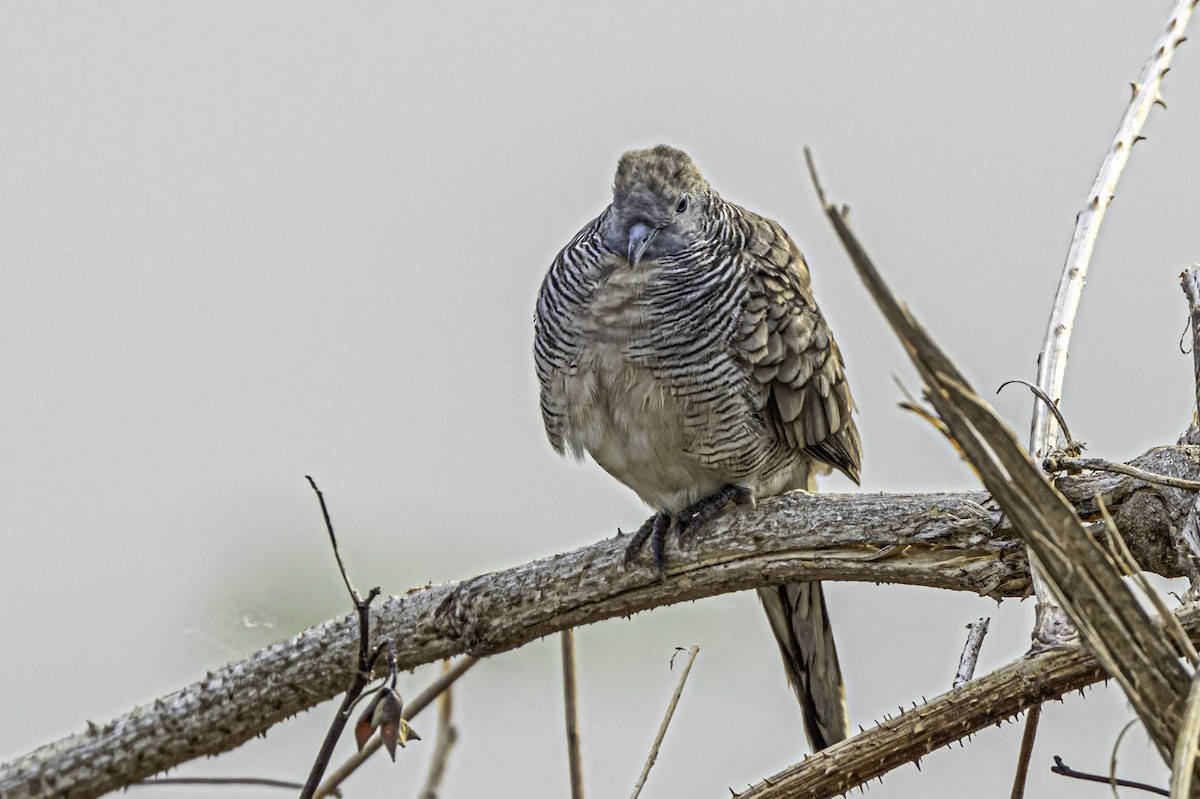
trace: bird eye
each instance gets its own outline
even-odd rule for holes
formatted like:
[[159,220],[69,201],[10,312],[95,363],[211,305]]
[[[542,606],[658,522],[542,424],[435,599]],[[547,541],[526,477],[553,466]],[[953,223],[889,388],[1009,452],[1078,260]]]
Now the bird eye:
[[676,209],[677,213],[682,213],[686,211],[688,207],[689,198],[686,194],[682,194],[677,202]]

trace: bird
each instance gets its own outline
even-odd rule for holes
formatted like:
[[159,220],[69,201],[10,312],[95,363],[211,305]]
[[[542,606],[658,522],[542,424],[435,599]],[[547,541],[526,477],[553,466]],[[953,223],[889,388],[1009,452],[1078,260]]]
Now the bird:
[[[814,298],[808,266],[798,247],[779,224],[721,198],[687,153],[665,144],[623,153],[617,164],[611,203],[556,255],[544,279],[536,302],[534,357],[543,421],[550,444],[558,453],[591,458],[656,511],[630,539],[625,560],[634,560],[649,540],[653,567],[664,576],[664,540],[673,532],[682,538],[734,504],[747,504],[792,490],[814,490],[813,476],[836,469],[858,483],[862,451],[842,355]],[[814,752],[847,737],[849,725],[842,674],[821,584],[814,581],[757,589],[799,703],[806,736]]]

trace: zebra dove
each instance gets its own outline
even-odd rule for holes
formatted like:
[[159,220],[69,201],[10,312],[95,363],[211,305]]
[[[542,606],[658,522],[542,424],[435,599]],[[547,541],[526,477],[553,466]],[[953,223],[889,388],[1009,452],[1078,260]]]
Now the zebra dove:
[[[778,224],[720,198],[685,152],[664,145],[623,154],[617,166],[612,203],[560,252],[547,273],[537,301],[534,350],[544,424],[552,447],[580,458],[585,453],[657,511],[633,537],[626,554],[631,560],[649,539],[654,566],[663,574],[663,542],[670,529],[682,536],[735,502],[749,502],[795,489],[812,490],[812,475],[835,468],[857,482],[861,455],[841,354],[813,297],[808,267],[796,245]],[[819,581],[758,589],[802,711],[806,735],[815,751],[847,737],[848,720],[840,667]]]

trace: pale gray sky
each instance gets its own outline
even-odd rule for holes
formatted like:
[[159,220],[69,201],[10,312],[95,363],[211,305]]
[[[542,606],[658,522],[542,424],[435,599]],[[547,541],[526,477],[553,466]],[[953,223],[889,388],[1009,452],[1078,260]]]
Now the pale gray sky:
[[[974,488],[972,477],[932,430],[898,408],[893,373],[916,387],[912,372],[821,216],[802,167],[800,146],[812,144],[833,197],[853,206],[857,228],[887,276],[985,394],[1009,378],[1030,378],[1074,220],[1168,9],[1169,2],[825,3],[362,4],[4,3],[0,8],[0,527],[1,760],[121,712],[348,607],[304,473],[315,475],[328,496],[354,581],[395,593],[584,545],[638,523],[648,511],[596,466],[559,460],[543,439],[531,362],[532,303],[549,260],[607,202],[615,160],[624,149],[664,142],[688,149],[725,197],[780,220],[809,256],[819,300],[841,343],[859,407],[866,491]],[[626,795],[633,785],[676,677],[667,667],[675,646],[703,646],[645,796],[722,796],[799,758],[805,748],[798,714],[755,598],[743,593],[583,628],[578,636],[586,784],[594,797]],[[1164,87],[1170,113],[1154,110],[1100,237],[1072,351],[1063,409],[1096,455],[1124,459],[1178,436],[1192,412],[1191,360],[1177,348],[1187,318],[1176,275],[1200,256],[1200,60],[1185,44]],[[1033,606],[925,590],[842,584],[827,588],[856,725],[948,687],[969,620],[995,615],[980,668],[1009,661],[1024,649]],[[456,689],[459,737],[446,780],[446,796],[564,796],[566,785],[556,639],[481,663]],[[1112,686],[1048,706],[1032,769],[1030,795],[1096,796],[1103,789],[1050,776],[1051,755],[1100,771],[1130,710]],[[1007,795],[1021,727],[1012,724],[890,775],[870,796]],[[302,777],[333,711],[325,705],[224,757],[186,765],[177,773]],[[351,795],[416,793],[430,747],[421,743],[356,777]],[[1165,782],[1164,770],[1140,733],[1129,736],[1120,761],[1127,776]],[[1031,401],[1014,389],[995,404],[1024,435]],[[433,677],[436,666],[403,678],[409,696]],[[156,788],[163,799],[212,793]]]

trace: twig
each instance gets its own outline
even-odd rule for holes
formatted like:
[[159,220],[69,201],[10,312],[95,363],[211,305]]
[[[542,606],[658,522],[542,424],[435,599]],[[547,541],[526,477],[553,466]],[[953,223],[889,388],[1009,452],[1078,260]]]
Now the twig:
[[[369,650],[370,605],[381,591],[378,587],[373,587],[365,598],[360,595],[350,582],[338,549],[336,538],[326,503],[322,493],[311,476],[305,476],[317,496],[329,538],[343,579],[355,607],[359,622],[358,666],[337,713],[332,721],[300,795],[301,799],[312,799],[317,790],[337,742],[348,721],[353,707],[370,681],[374,663],[383,649],[382,643],[372,655]],[[389,653],[389,662],[394,683],[395,671],[395,653]]]
[[[1200,262],[1186,270],[1180,275],[1181,285],[1189,305],[1189,314],[1193,338],[1194,381],[1197,400],[1197,411],[1185,437],[1196,443],[1200,443],[1200,388]],[[1190,592],[1193,596],[1200,593],[1200,494],[1196,495],[1177,536],[1182,548],[1188,555],[1187,560],[1190,574],[1191,586]]]
[[1136,716],[1124,725],[1115,740],[1110,754],[1109,771],[1109,781],[1113,795],[1113,799],[1122,799],[1118,790],[1118,782],[1117,773],[1119,748],[1125,735],[1133,728],[1139,724],[1140,720]]
[[567,751],[569,767],[571,794],[572,799],[583,799],[584,793],[582,770],[582,760],[577,707],[576,673],[574,649],[574,628],[569,628],[560,633],[561,642]]
[[[1196,4],[1195,0],[1178,0],[1171,14],[1165,31],[1156,42],[1152,54],[1143,67],[1133,88],[1133,95],[1089,193],[1085,207],[1079,212],[1038,361],[1037,385],[1055,402],[1061,397],[1070,340],[1090,261],[1100,228],[1134,144],[1141,138],[1142,127],[1154,104],[1165,106],[1160,93],[1162,81]],[[1035,645],[1056,645],[1070,639],[1075,633],[1039,572],[1033,568],[1033,583],[1038,602],[1033,637]],[[1032,418],[1029,451],[1036,461],[1046,457],[1055,440],[1056,424],[1047,404],[1036,402]]]
[[1194,382],[1198,412],[1200,412],[1200,263],[1196,263],[1180,274],[1181,287],[1189,305],[1189,315],[1193,341],[1192,351],[1194,366]]
[[[449,682],[438,698],[438,730],[425,784],[419,795],[420,799],[436,799],[445,773],[449,753],[457,740],[457,731],[452,722],[452,688]],[[450,673],[451,667],[449,660],[443,660],[443,678]]]
[[969,632],[952,686],[956,688],[972,679],[983,642],[989,628],[990,618],[980,618],[966,626]]
[[1010,799],[1023,799],[1029,766],[1041,714],[1041,705],[1034,705],[1029,710],[1026,717],[1022,738]]
[[1115,785],[1115,786],[1132,788],[1164,796],[1171,796],[1170,792],[1159,787],[1135,781],[1122,779],[1111,779],[1105,776],[1076,771],[1065,764],[1059,756],[1054,756],[1055,765],[1050,770],[1054,773],[1076,779]]
[[1067,424],[1056,402],[1049,397],[1044,390],[1032,382],[1021,379],[1012,379],[1001,384],[995,393],[999,394],[1007,385],[1018,384],[1026,386],[1049,410],[1062,430],[1066,443],[1064,450],[1073,456],[1078,454],[1084,447],[1082,443],[1075,441],[1071,435]]
[[[406,721],[410,721],[444,692],[459,678],[481,660],[468,654],[461,658],[403,708],[402,718]],[[383,746],[382,740],[377,737],[371,739],[362,750],[351,755],[322,782],[313,799],[322,799],[336,794],[341,784],[347,779],[376,752]]]
[[1122,474],[1142,480],[1185,490],[1200,491],[1200,481],[1189,480],[1167,475],[1157,474],[1129,465],[1098,458],[1061,457],[1053,453],[1043,460],[1043,468],[1048,472],[1091,470]]
[[631,799],[637,799],[645,783],[649,773],[656,759],[662,742],[677,705],[692,666],[699,651],[699,645],[692,645],[688,651],[688,660],[682,672],[656,736],[650,750],[649,754],[631,795]]
[[302,784],[292,781],[262,778],[210,777],[164,777],[145,780],[130,787],[140,787],[170,785],[196,785],[272,787],[295,790],[303,788]]

